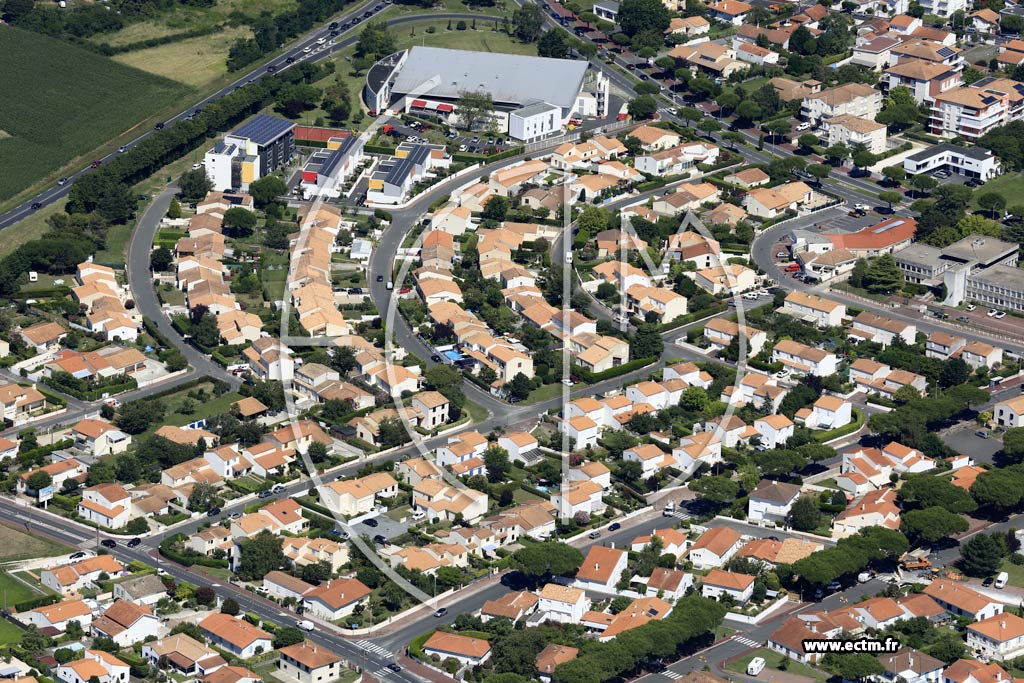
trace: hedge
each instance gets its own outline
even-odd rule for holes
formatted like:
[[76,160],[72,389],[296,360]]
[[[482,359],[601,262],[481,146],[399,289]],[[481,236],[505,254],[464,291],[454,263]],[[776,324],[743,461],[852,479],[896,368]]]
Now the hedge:
[[723,312],[728,306],[724,302],[718,302],[706,308],[678,317],[673,320],[663,324],[659,327],[660,331],[665,332],[669,331],[690,323]]
[[66,399],[43,386],[37,383],[36,389],[46,397],[49,402],[65,407],[67,402]]
[[93,50],[106,56],[111,56],[143,49],[151,48],[217,33],[224,29],[226,25],[215,25],[207,27],[150,39],[114,46],[109,45],[108,43],[92,44],[88,41],[81,41],[81,45],[92,45]]
[[584,367],[575,365],[572,366],[572,373],[578,376],[588,384],[592,384],[618,377],[655,362],[659,358],[655,357],[639,358],[601,372],[595,373]]
[[536,495],[547,500],[551,500],[551,494],[530,485],[525,482],[520,482],[520,488],[525,491],[534,495]]
[[862,412],[854,408],[852,411],[854,418],[850,424],[834,429],[821,432],[813,432],[812,437],[815,441],[821,443],[854,433],[862,427],[864,423],[864,416]]
[[16,612],[21,612],[37,608],[54,604],[61,600],[61,596],[50,594],[33,598],[14,604],[14,608]]
[[178,533],[164,539],[160,545],[160,554],[173,561],[186,566],[191,566],[195,565],[208,567],[221,568],[229,568],[229,562],[226,560],[221,560],[201,555],[195,556],[188,556],[173,547],[176,543],[183,543],[186,538],[184,534]]

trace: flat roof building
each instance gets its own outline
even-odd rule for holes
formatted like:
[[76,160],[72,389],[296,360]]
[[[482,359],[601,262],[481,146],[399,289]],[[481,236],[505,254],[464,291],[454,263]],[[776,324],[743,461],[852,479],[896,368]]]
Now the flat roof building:
[[268,114],[259,114],[228,134],[204,155],[204,166],[215,191],[237,190],[246,191],[249,184],[281,168],[291,159],[294,142],[294,123]]

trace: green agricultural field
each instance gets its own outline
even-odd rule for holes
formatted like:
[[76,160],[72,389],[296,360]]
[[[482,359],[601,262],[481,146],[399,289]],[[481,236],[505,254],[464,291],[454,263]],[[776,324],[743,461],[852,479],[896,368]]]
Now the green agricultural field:
[[0,128],[4,133],[0,140],[0,167],[8,171],[0,175],[0,202],[7,200],[44,178],[55,175],[65,164],[130,130],[140,122],[182,99],[190,90],[184,85],[128,67],[84,49],[34,33],[0,25],[0,52],[4,57],[0,77]]

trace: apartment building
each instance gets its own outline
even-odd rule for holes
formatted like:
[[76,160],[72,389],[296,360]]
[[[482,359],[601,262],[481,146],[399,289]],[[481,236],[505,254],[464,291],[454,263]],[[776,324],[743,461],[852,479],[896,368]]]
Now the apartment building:
[[873,120],[882,109],[882,93],[868,84],[850,83],[823,90],[804,97],[801,106],[801,118],[807,121],[818,122],[844,114],[857,116]]
[[1024,117],[1024,84],[1007,79],[985,78],[969,86],[952,88],[935,96],[929,120],[930,132],[947,138],[960,137],[972,142],[994,129]]
[[811,322],[820,328],[840,327],[846,314],[846,305],[813,294],[809,294],[801,291],[793,291],[785,298],[783,306],[780,311]]
[[906,59],[884,70],[883,83],[889,92],[896,87],[907,87],[918,104],[931,104],[937,95],[962,85],[961,71],[949,65],[920,59]]

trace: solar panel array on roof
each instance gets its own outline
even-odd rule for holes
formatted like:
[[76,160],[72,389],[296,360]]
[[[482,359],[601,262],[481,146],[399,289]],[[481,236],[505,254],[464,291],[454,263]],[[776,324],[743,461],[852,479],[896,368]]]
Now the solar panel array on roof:
[[330,176],[345,157],[354,145],[357,139],[355,136],[350,136],[343,141],[340,147],[333,151],[324,163],[319,172],[321,175]]
[[255,117],[234,131],[229,135],[247,139],[258,145],[268,144],[294,128],[295,123],[267,114],[260,114]]
[[957,53],[949,47],[942,47],[937,51],[939,55],[943,57],[943,58],[947,58],[955,55]]

